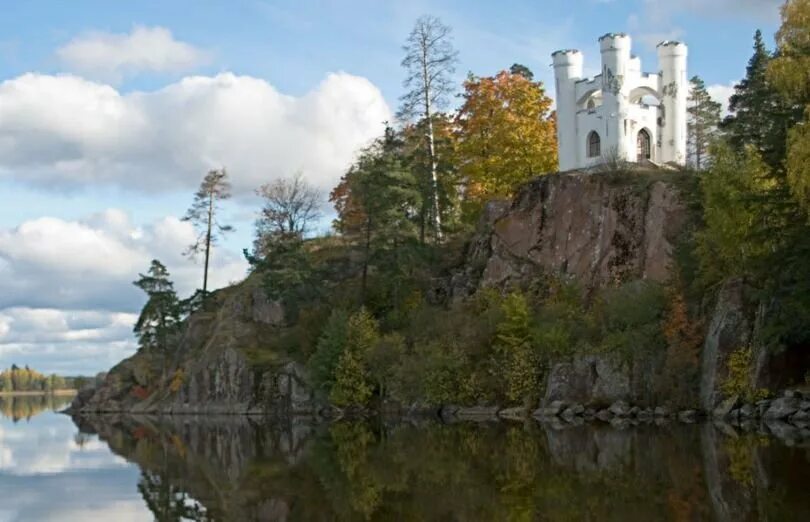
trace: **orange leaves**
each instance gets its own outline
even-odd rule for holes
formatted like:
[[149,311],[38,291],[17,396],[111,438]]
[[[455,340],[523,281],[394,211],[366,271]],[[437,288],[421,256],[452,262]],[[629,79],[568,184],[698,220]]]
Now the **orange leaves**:
[[482,201],[492,198],[511,195],[517,186],[533,177],[555,170],[557,162],[557,149],[555,123],[551,114],[551,99],[547,96],[540,82],[533,82],[522,75],[503,71],[492,77],[470,77],[465,83],[464,103],[457,116],[458,147],[461,173],[469,182],[468,197]]

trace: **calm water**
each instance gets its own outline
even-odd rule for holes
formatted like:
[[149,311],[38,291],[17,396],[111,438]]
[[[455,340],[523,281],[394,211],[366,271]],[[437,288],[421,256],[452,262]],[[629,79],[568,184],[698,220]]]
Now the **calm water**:
[[554,429],[533,423],[522,424],[342,423],[313,427],[303,424],[271,428],[243,418],[178,418],[170,419],[111,417],[83,422],[79,429],[68,417],[53,412],[65,405],[42,398],[0,399],[0,521],[255,520],[409,520],[474,521],[517,520],[584,521],[810,520],[810,449],[757,435],[725,433],[711,426],[641,426],[623,431],[600,425]]

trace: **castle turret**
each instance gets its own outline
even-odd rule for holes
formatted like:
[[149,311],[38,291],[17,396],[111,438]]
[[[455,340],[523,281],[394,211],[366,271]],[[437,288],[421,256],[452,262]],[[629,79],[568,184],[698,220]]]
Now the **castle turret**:
[[[581,79],[583,74],[583,55],[577,50],[562,50],[552,53],[555,77],[557,114],[567,114],[574,115],[577,110],[577,104],[575,84],[577,80]],[[578,165],[577,150],[578,140],[575,118],[566,118],[562,120],[557,119],[557,138],[559,150],[559,167],[561,171],[575,169]]]
[[602,63],[602,89],[605,125],[605,134],[602,138],[602,156],[617,154],[617,159],[631,160],[630,152],[627,148],[626,130],[624,122],[626,117],[629,91],[628,69],[631,65],[631,38],[623,33],[608,33],[599,38]]
[[661,161],[682,164],[686,162],[687,148],[687,101],[689,88],[687,76],[687,46],[681,42],[665,41],[657,45],[661,78],[661,84],[662,106],[663,110],[661,134]]

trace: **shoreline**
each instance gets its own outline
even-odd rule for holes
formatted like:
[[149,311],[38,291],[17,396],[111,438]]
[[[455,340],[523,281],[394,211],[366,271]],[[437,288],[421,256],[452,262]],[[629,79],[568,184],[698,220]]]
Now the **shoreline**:
[[0,391],[0,397],[30,396],[46,396],[50,395],[55,396],[73,396],[77,394],[79,390],[71,389],[58,389],[60,390],[46,391],[11,391],[13,392]]

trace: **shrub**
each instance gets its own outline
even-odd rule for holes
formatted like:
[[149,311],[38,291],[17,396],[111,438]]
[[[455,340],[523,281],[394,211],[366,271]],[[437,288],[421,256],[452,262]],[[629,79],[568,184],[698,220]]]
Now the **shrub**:
[[753,370],[753,353],[751,347],[742,347],[731,353],[727,361],[727,376],[721,385],[721,389],[727,398],[738,394],[744,400],[750,402],[754,402],[762,399],[768,395],[767,389],[755,389],[751,382],[751,377]]
[[318,340],[315,351],[308,361],[308,366],[314,383],[317,389],[327,396],[331,393],[335,378],[335,371],[346,344],[348,321],[348,313],[342,310],[334,310],[327,321],[322,333]]

